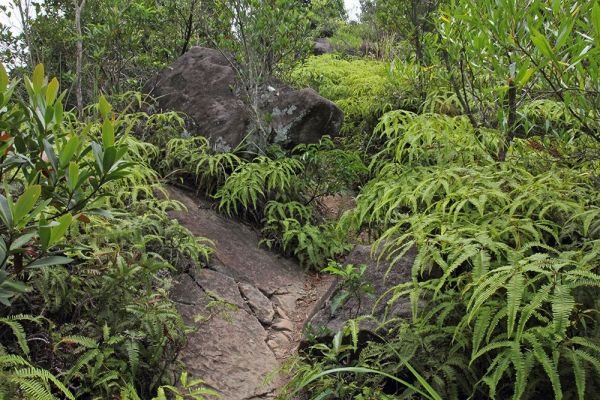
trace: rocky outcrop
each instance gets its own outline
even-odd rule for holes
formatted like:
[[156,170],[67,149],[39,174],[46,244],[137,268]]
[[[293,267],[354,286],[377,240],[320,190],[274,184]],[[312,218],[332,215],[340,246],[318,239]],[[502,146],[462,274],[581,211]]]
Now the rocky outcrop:
[[337,307],[332,314],[331,309],[331,304],[342,289],[339,281],[332,286],[328,293],[318,303],[315,314],[308,320],[307,325],[313,329],[312,333],[318,337],[329,337],[342,329],[347,321],[362,316],[369,316],[359,320],[359,327],[362,332],[375,332],[382,322],[395,318],[411,318],[411,305],[410,300],[401,298],[391,305],[386,304],[392,293],[385,293],[389,288],[411,280],[411,270],[416,254],[416,250],[412,249],[392,267],[383,259],[379,262],[371,256],[371,246],[357,245],[347,257],[345,263],[352,264],[357,267],[363,264],[367,265],[363,278],[364,282],[369,283],[373,289],[372,293],[361,292],[349,297],[342,305]]
[[304,323],[310,314],[314,313],[314,306],[333,283],[333,279],[325,279],[305,273],[296,263],[259,248],[259,235],[246,225],[220,216],[205,202],[174,188],[169,188],[171,198],[180,201],[187,207],[186,211],[171,212],[172,216],[196,235],[211,239],[215,245],[215,252],[208,267],[200,270],[192,270],[178,277],[172,295],[186,323],[196,328],[188,337],[188,344],[180,357],[190,375],[205,381],[206,385],[218,391],[225,400],[273,399],[281,382],[272,378],[284,359],[294,352],[300,342]]
[[[161,109],[178,111],[187,115],[192,122],[191,133],[208,137],[214,148],[219,151],[230,151],[243,142],[249,145],[263,146],[265,141],[251,134],[256,131],[254,121],[240,97],[236,85],[236,73],[230,61],[222,52],[210,48],[194,47],[161,72],[153,83],[146,88],[157,98]],[[289,147],[299,143],[317,142],[323,135],[337,136],[343,120],[343,112],[334,104],[310,89],[295,90],[277,81],[272,81],[262,89],[259,95],[260,111],[267,123],[266,129],[269,142]]]

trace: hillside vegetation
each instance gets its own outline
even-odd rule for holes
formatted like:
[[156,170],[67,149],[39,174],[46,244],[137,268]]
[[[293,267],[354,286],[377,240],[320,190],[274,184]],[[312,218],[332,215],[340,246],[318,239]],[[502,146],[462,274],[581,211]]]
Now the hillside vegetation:
[[[164,184],[184,186],[211,200],[222,215],[243,220],[260,230],[264,247],[296,259],[307,270],[339,275],[347,297],[370,291],[363,279],[365,266],[344,266],[343,257],[357,242],[371,245],[373,257],[391,272],[414,249],[416,257],[407,282],[387,288],[386,307],[406,298],[412,303],[411,319],[381,317],[367,341],[359,331],[361,314],[325,341],[312,341],[281,368],[290,378],[279,398],[336,399],[593,399],[600,390],[600,7],[599,1],[485,0],[364,1],[359,22],[348,22],[341,3],[245,0],[164,2],[92,0],[74,5],[41,0],[42,9],[19,36],[2,29],[5,44],[0,79],[0,399],[213,399],[218,394],[176,362],[192,327],[186,325],[169,296],[176,275],[205,265],[212,253],[211,242],[194,236],[167,214],[183,206],[167,197]],[[247,108],[256,112],[258,88],[275,77],[298,87],[311,86],[345,112],[341,135],[285,149],[274,145],[252,154],[242,147],[227,153],[215,152],[207,139],[188,131],[185,114],[156,112],[156,101],[140,93],[145,75],[155,73],[195,43],[219,48],[235,58]],[[339,194],[356,196],[356,205],[337,220],[324,213],[325,198]],[[332,54],[308,56],[312,39],[329,36]],[[79,11],[86,29],[78,33],[70,26]],[[153,27],[153,21],[165,21],[162,32]],[[253,114],[259,124],[269,116]]]

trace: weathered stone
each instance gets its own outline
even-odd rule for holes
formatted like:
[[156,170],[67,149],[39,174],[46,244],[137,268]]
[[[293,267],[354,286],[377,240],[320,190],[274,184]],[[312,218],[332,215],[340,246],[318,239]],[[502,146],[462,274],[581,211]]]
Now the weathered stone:
[[246,283],[240,283],[239,288],[242,294],[246,299],[248,304],[259,321],[264,324],[270,324],[274,317],[275,313],[272,304],[269,299],[265,296],[255,287]]
[[[371,246],[357,245],[351,253],[346,257],[346,263],[358,266],[365,263],[367,267],[362,281],[371,284],[374,290],[373,294],[360,293],[359,298],[351,297],[343,304],[336,309],[334,314],[331,313],[330,306],[332,301],[340,291],[339,285],[335,285],[322,300],[314,315],[307,321],[313,329],[313,333],[320,335],[326,332],[325,337],[342,329],[347,321],[363,315],[369,315],[373,317],[360,320],[359,326],[362,331],[375,331],[381,322],[394,318],[411,318],[411,305],[409,299],[400,299],[389,306],[386,301],[391,297],[393,293],[385,293],[389,288],[411,280],[411,270],[417,250],[412,249],[388,271],[389,263],[379,262],[371,257]],[[377,307],[373,309],[378,298]]]
[[180,190],[173,188],[169,188],[169,192],[172,199],[182,202],[189,211],[174,211],[169,214],[176,218],[194,234],[211,239],[215,244],[215,253],[213,257],[220,267],[222,272],[239,282],[248,282],[257,288],[267,296],[277,293],[289,293],[293,296],[300,297],[303,292],[305,278],[303,270],[293,261],[264,250],[258,246],[260,238],[256,232],[245,225],[225,218]]
[[[256,131],[253,120],[236,87],[236,73],[228,57],[218,50],[199,47],[193,47],[157,76],[156,80],[145,89],[158,98],[160,109],[178,111],[187,115],[193,122],[189,128],[192,134],[206,136],[216,151],[230,151],[243,142],[261,147],[267,144],[265,140],[249,134]],[[343,119],[343,112],[334,104],[310,89],[295,90],[277,81],[272,81],[261,89],[259,96],[260,112],[271,119],[265,130],[271,142],[291,147],[296,144],[316,142],[325,134],[336,136],[339,132]]]
[[179,304],[178,309],[182,314],[186,323],[197,326],[197,330],[188,337],[188,343],[185,350],[182,354],[181,359],[190,375],[203,379],[208,385],[218,391],[224,399],[239,400],[248,399],[271,391],[274,387],[263,383],[266,376],[273,372],[279,365],[273,353],[266,343],[267,334],[256,318],[244,310],[229,311],[226,319],[216,315],[198,324],[193,324],[199,310],[196,306]]
[[214,147],[222,151],[229,151],[242,141],[251,123],[243,101],[234,94],[232,89],[235,84],[235,72],[226,57],[218,50],[199,47],[193,47],[187,53],[176,60],[172,65],[161,72],[157,78],[151,94],[159,99],[159,104],[162,109],[183,112],[194,121],[193,133],[205,136],[211,139]]
[[272,296],[272,300],[274,304],[275,304],[281,309],[288,315],[291,315],[296,308],[298,299],[304,295],[304,291],[300,292],[297,292],[281,294],[276,294]]
[[[303,321],[311,310],[314,299],[309,293],[324,293],[327,289],[326,281],[308,276],[297,263],[259,248],[257,233],[241,223],[226,219],[220,216],[204,202],[193,198],[181,190],[169,188],[171,198],[179,200],[187,207],[187,211],[171,212],[171,216],[176,218],[194,234],[211,239],[215,244],[215,252],[208,268],[192,270],[187,274],[182,275],[173,291],[173,297],[178,301],[177,306],[187,323],[197,327],[197,331],[189,336],[187,347],[182,351],[181,360],[193,376],[205,380],[210,387],[220,392],[224,400],[272,399],[281,383],[278,379],[270,385],[264,385],[264,378],[277,370],[280,364],[296,347],[300,338],[299,325],[290,320],[289,315],[296,321]],[[268,297],[273,297],[279,318],[274,320],[274,309]],[[229,304],[214,303],[213,299],[220,299]],[[266,324],[273,322],[269,329],[260,324]]]
[[292,147],[299,143],[317,143],[323,135],[337,136],[343,121],[343,113],[335,104],[319,95],[312,89],[291,90],[283,85],[280,85],[280,89],[275,92],[271,92],[262,107],[271,115],[270,127],[272,131],[272,137],[271,141],[284,147]]
[[285,319],[277,319],[273,322],[272,327],[272,329],[280,331],[290,331],[290,332],[294,330],[294,324],[292,321]]
[[205,293],[202,290],[190,275],[186,274],[182,274],[175,278],[176,282],[171,293],[171,299],[179,303],[191,305],[199,304],[203,302],[204,296]]
[[286,355],[286,353],[290,350],[291,342],[290,338],[284,332],[275,331],[270,333],[267,342],[267,344],[273,352],[277,358],[281,358]]
[[232,278],[222,273],[205,268],[193,271],[191,274],[194,279],[202,288],[206,292],[214,297],[234,305],[238,307],[247,309],[246,304],[240,296],[236,281]]
[[324,38],[318,38],[315,42],[313,48],[313,54],[316,55],[321,55],[330,53],[334,52],[334,49],[329,40],[330,39]]

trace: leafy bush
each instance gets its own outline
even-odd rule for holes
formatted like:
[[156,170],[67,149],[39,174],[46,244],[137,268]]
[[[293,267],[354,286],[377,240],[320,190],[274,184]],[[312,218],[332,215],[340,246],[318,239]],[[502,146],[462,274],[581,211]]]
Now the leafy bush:
[[347,136],[351,136],[356,140],[361,140],[360,135],[371,131],[377,120],[384,112],[397,108],[398,100],[394,95],[394,86],[390,80],[388,64],[379,61],[363,60],[345,60],[333,55],[325,55],[309,58],[303,65],[296,68],[292,74],[292,80],[299,85],[314,87],[323,96],[333,101],[344,111],[345,117],[342,133]]
[[[393,294],[390,306],[401,297],[409,297],[413,303],[413,321],[381,321],[386,333],[383,343],[372,343],[351,358],[350,366],[370,368],[395,376],[406,376],[408,361],[443,398],[462,398],[481,395],[487,398],[535,398],[544,396],[586,399],[597,391],[600,357],[597,291],[600,281],[599,199],[590,171],[585,168],[548,167],[545,159],[532,160],[526,153],[532,151],[525,139],[516,139],[504,163],[494,160],[502,137],[491,129],[483,135],[472,127],[466,118],[429,114],[417,115],[404,111],[395,111],[385,115],[375,131],[385,145],[370,165],[375,178],[365,186],[357,200],[357,209],[345,216],[340,226],[357,230],[368,228],[380,234],[372,250],[392,268],[412,247],[418,250],[412,269],[412,281],[390,289]],[[384,388],[385,380],[375,375],[362,376],[359,384],[349,383],[356,377],[340,374],[337,379],[319,379],[310,386],[316,392],[331,391],[331,396],[358,396],[363,386]],[[340,359],[327,361],[314,356],[312,368],[337,368]],[[392,390],[402,398],[414,395],[416,389],[404,385]],[[423,383],[414,383],[422,391]]]
[[[63,109],[56,79],[46,80],[42,66],[38,66],[31,79],[24,77],[29,100],[11,102],[10,98],[18,83],[8,81],[4,69],[0,67],[0,128],[2,135],[0,174],[3,184],[0,200],[1,229],[0,308],[0,398],[111,398],[120,394],[126,398],[163,398],[170,382],[168,375],[185,341],[186,327],[168,296],[172,273],[200,265],[210,254],[209,244],[194,237],[186,230],[170,220],[165,211],[181,206],[174,202],[154,197],[161,189],[157,174],[149,167],[149,160],[158,155],[158,150],[129,136],[134,118],[116,119],[110,105],[103,97],[95,107],[86,110],[100,115],[101,121],[81,121]],[[180,393],[199,399],[212,392],[198,386],[199,382],[185,382]]]

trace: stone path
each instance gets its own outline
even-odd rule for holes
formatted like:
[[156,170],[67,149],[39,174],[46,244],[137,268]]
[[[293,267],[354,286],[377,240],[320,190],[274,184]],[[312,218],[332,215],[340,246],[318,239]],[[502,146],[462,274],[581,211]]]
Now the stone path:
[[186,322],[197,329],[189,337],[187,348],[182,353],[181,359],[192,376],[205,380],[206,384],[221,393],[224,400],[274,399],[283,379],[275,373],[285,359],[295,352],[301,339],[304,322],[313,313],[318,301],[332,287],[333,279],[320,277],[307,273],[295,262],[258,247],[259,235],[247,225],[225,218],[214,211],[210,204],[171,186],[169,190],[172,198],[181,202],[187,207],[187,211],[171,212],[172,216],[196,235],[211,239],[215,244],[216,250],[209,267],[180,276],[173,292],[173,297]]

